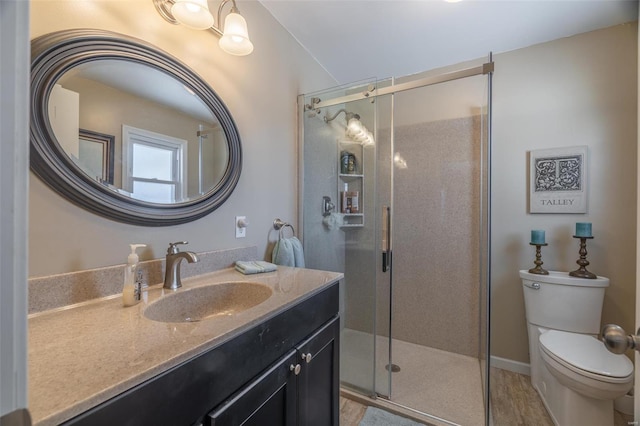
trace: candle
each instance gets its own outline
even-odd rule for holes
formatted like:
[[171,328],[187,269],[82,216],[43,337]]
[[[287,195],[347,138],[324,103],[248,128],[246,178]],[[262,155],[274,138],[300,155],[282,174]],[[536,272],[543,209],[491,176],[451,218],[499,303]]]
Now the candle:
[[578,237],[592,237],[592,224],[590,223],[584,223],[578,222],[577,224],[576,222],[576,227],[575,236]]
[[531,233],[531,244],[533,244],[540,245],[545,244],[545,231],[543,230],[532,230]]

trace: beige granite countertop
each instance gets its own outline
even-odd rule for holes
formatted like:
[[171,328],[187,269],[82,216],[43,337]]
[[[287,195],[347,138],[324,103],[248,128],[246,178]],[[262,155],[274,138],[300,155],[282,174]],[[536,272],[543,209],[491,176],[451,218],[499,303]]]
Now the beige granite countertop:
[[123,307],[121,297],[97,300],[72,308],[35,314],[29,317],[29,407],[34,424],[41,425],[58,424],[67,420],[237,335],[259,322],[314,294],[342,278],[342,274],[315,270],[284,267],[280,266],[276,272],[245,276],[231,268],[183,280],[183,289],[220,282],[255,282],[267,285],[273,289],[273,295],[263,303],[242,312],[229,316],[221,316],[190,323],[166,323],[153,321],[142,316],[146,306],[172,290],[163,290],[161,284],[150,287],[144,301],[132,307]]

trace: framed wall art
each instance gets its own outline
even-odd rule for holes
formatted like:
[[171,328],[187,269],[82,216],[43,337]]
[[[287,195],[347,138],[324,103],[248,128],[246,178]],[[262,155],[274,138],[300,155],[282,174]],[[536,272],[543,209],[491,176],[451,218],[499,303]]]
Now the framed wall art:
[[529,213],[587,213],[587,160],[588,146],[582,146],[572,147],[538,150],[530,150],[530,174]]

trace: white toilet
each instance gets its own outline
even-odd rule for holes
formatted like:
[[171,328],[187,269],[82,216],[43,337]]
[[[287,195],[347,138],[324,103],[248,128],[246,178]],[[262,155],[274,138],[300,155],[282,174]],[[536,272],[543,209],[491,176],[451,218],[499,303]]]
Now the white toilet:
[[627,393],[633,385],[633,363],[624,355],[616,355],[608,351],[596,337],[600,330],[601,313],[605,290],[609,285],[609,278],[586,279],[570,277],[567,273],[550,271],[548,275],[538,275],[521,270],[528,330],[531,373],[531,381],[556,425],[562,426],[587,425],[601,426],[614,425],[613,400]]

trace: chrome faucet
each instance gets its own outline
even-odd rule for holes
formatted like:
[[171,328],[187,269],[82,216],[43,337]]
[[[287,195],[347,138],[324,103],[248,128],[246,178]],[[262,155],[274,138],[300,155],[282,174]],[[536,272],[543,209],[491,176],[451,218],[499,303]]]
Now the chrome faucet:
[[199,261],[199,259],[196,253],[188,251],[180,252],[177,246],[180,244],[188,244],[187,240],[180,242],[170,243],[166,254],[164,287],[162,288],[175,290],[181,287],[180,266],[182,259],[186,259],[188,263],[195,263]]

